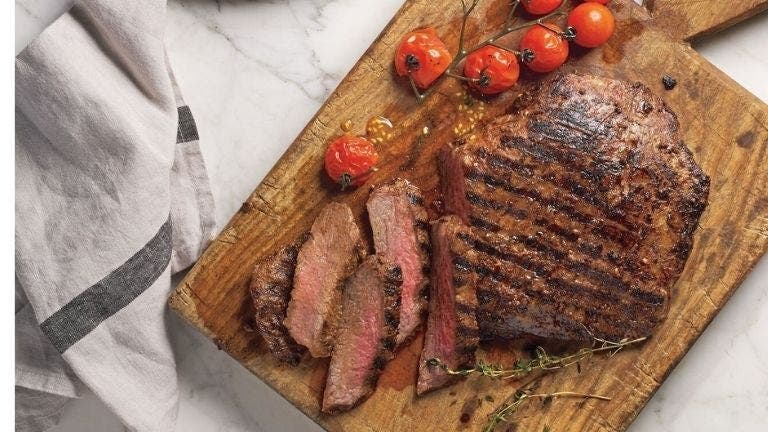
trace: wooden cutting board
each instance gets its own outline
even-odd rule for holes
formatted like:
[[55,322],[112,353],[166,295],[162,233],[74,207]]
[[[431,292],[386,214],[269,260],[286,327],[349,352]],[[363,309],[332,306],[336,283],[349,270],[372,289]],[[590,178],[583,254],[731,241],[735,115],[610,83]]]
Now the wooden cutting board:
[[715,1],[686,0],[645,0],[644,4],[654,19],[654,26],[663,30],[670,38],[678,40],[690,40],[709,35],[735,24],[768,9],[768,2],[760,0]]
[[[457,110],[464,99],[461,86],[453,80],[443,81],[436,94],[420,106],[416,103],[405,81],[395,78],[391,68],[394,47],[404,33],[418,26],[435,25],[450,47],[456,46],[460,12],[459,2],[451,0],[408,0],[186,277],[170,300],[171,307],[228,353],[326,429],[337,431],[479,430],[498,403],[521,383],[472,379],[419,399],[414,396],[415,371],[422,340],[419,336],[388,365],[373,396],[359,407],[343,415],[327,416],[318,411],[328,360],[304,360],[297,369],[278,365],[269,357],[261,340],[247,328],[253,310],[246,289],[254,262],[307,229],[322,206],[332,200],[347,202],[364,224],[363,210],[368,188],[341,193],[327,180],[322,170],[322,156],[328,140],[340,133],[339,125],[350,118],[360,134],[368,118],[381,114],[396,122],[395,139],[379,146],[383,162],[371,184],[398,176],[408,178],[433,195],[438,182],[434,151],[454,137],[454,126],[467,123],[466,112]],[[575,430],[624,431],[768,247],[768,107],[699,56],[683,39],[700,35],[766,8],[768,1],[745,1],[725,8],[718,2],[655,0],[648,11],[628,1],[614,0],[611,4],[618,19],[617,33],[606,46],[590,51],[576,49],[565,69],[643,82],[663,98],[679,116],[683,138],[712,180],[709,205],[696,232],[694,249],[677,284],[669,316],[650,341],[635,349],[623,351],[612,358],[597,357],[581,365],[581,370],[564,370],[545,376],[538,385],[544,391],[571,390],[612,396],[611,402],[560,400],[544,405],[535,403],[512,417],[519,430],[542,431],[546,425],[555,431]],[[476,41],[500,26],[508,0],[484,0],[469,25],[469,40]],[[487,118],[499,114],[525,89],[521,89],[484,104],[475,101],[472,109],[477,113],[481,104]],[[507,362],[521,353],[516,345],[510,354],[491,347],[479,356]],[[664,91],[660,78],[667,73],[676,77],[680,83],[673,91]],[[530,83],[541,77],[525,75],[521,81]],[[425,125],[431,129],[427,137],[419,137]]]

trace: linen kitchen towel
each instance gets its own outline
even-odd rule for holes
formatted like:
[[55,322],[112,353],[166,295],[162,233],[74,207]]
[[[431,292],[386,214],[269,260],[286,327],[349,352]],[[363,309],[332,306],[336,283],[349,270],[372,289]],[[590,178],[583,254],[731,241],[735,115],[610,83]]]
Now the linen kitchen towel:
[[167,300],[171,287],[170,274],[191,265],[215,233],[213,202],[191,110],[184,104],[173,79],[164,51],[165,1],[79,1],[16,57],[16,275],[17,279],[16,338],[17,430],[32,431],[50,428],[67,398],[77,397],[87,386],[113,410],[131,431],[174,431],[178,401],[175,363],[166,328]]

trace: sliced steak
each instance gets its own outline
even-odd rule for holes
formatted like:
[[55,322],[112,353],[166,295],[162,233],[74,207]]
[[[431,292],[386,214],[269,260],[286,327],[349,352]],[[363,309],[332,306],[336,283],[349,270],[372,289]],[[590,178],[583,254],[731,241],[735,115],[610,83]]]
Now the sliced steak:
[[293,365],[297,364],[306,349],[294,341],[283,323],[290,298],[299,246],[307,239],[304,235],[298,242],[281,247],[278,251],[257,263],[251,278],[250,290],[255,310],[254,322],[272,355],[279,361]]
[[360,232],[348,205],[333,202],[324,207],[311,227],[309,239],[302,245],[298,254],[293,287],[285,321],[285,325],[294,339],[309,349],[310,354],[314,357],[327,357],[331,354],[332,342],[339,317],[339,308],[341,297],[341,283],[359,263],[365,253]]
[[396,341],[398,345],[407,340],[421,322],[426,311],[427,299],[427,286],[429,278],[429,253],[430,249],[427,216],[423,203],[424,199],[418,187],[403,179],[397,179],[373,190],[367,202],[367,207],[373,235],[376,252],[381,255],[389,262],[395,263],[402,269],[403,277],[401,303],[400,322]]
[[428,361],[434,357],[453,369],[469,367],[474,363],[475,352],[479,341],[479,332],[475,316],[477,304],[475,288],[478,278],[476,273],[467,272],[453,264],[462,257],[456,253],[463,251],[454,249],[458,233],[465,229],[464,225],[456,216],[446,216],[435,222],[432,227],[432,243],[433,247],[432,274],[430,289],[429,311],[423,349],[420,357],[417,390],[418,395],[449,385],[454,382],[458,377],[446,374],[444,370]]
[[681,272],[692,246],[692,236],[707,200],[709,181],[679,137],[676,116],[644,85],[588,76],[564,75],[542,85],[515,114],[497,118],[468,143],[458,142],[444,149],[439,157],[446,211],[457,215],[472,227],[463,240],[473,251],[465,257],[473,271],[489,276],[478,284],[478,318],[483,336],[513,337],[521,333],[564,339],[586,339],[591,335],[613,339],[647,336],[666,315],[671,288]]
[[322,408],[324,412],[331,413],[348,410],[365,400],[373,391],[379,376],[386,362],[392,359],[400,312],[400,293],[403,276],[399,266],[387,263],[384,259],[376,255],[367,257],[345,283],[342,304],[342,320],[339,327],[329,367]]

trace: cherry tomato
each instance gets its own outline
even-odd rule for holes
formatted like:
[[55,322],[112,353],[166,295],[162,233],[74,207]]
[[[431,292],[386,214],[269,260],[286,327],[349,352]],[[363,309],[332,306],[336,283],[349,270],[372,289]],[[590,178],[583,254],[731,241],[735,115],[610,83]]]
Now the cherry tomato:
[[531,14],[536,15],[541,15],[548,14],[552,12],[558,8],[563,2],[563,0],[522,0],[521,4],[526,11]]
[[607,7],[599,3],[593,2],[587,2],[579,5],[570,12],[567,19],[567,25],[575,30],[575,41],[578,45],[589,48],[597,47],[605,43],[613,34],[615,27],[615,20],[613,15]]
[[519,77],[519,66],[517,58],[514,53],[492,46],[488,45],[469,54],[465,60],[464,69],[464,73],[465,77],[475,80],[470,82],[470,86],[487,95],[500,93],[514,86]]
[[325,154],[325,169],[330,178],[341,185],[342,190],[350,186],[358,186],[364,183],[372,175],[374,167],[379,160],[379,156],[374,146],[366,138],[345,134],[331,141]]
[[569,53],[569,47],[568,43],[562,36],[562,31],[557,25],[550,23],[544,23],[541,25],[535,25],[528,30],[520,41],[520,49],[523,61],[532,71],[543,73],[550,72],[556,69],[566,61]]
[[395,67],[399,76],[406,76],[410,74],[417,86],[422,89],[426,89],[441,75],[445,72],[453,58],[446,46],[437,36],[433,28],[429,27],[415,30],[404,35],[396,50],[395,59]]

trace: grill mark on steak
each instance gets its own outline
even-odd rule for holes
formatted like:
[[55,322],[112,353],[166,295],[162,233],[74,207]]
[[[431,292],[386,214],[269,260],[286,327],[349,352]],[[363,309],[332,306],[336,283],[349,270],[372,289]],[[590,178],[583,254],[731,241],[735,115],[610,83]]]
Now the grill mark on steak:
[[417,219],[414,223],[417,228],[424,230],[428,232],[430,228],[429,223],[427,220],[421,219]]
[[[458,336],[471,339],[472,338],[479,338],[479,331],[477,327],[472,327],[465,325],[461,324],[456,327],[456,333]],[[470,306],[468,311],[466,307],[461,308],[457,308],[457,313],[469,313],[474,314],[474,309],[476,308]],[[466,345],[467,347],[472,346],[470,345]]]
[[481,206],[490,209],[502,212],[511,216],[519,220],[525,219],[528,217],[528,213],[524,210],[518,209],[507,204],[503,204],[489,199],[486,199],[471,191],[467,191],[466,194],[466,198],[469,203]]
[[[555,248],[542,239],[538,239],[532,236],[511,235],[511,241],[520,243],[543,254],[543,261],[540,265],[536,260],[527,261],[519,256],[515,258],[514,254],[502,251],[466,233],[460,233],[459,238],[470,246],[488,254],[506,261],[512,262],[540,276],[551,273],[550,269],[545,266],[547,262],[560,264],[573,273],[574,277],[585,275],[598,283],[618,290],[627,291],[631,283],[611,274],[600,268],[594,267],[598,262],[591,265],[571,257],[565,252]],[[638,288],[630,287],[636,290]]]
[[[544,196],[538,190],[514,186],[507,181],[488,173],[484,173],[474,168],[468,170],[467,175],[467,179],[471,181],[481,182],[491,189],[500,189],[515,195],[526,198],[538,204],[545,209],[549,208],[561,211],[577,221],[592,227],[597,232],[601,232],[602,227],[608,228],[605,235],[611,240],[616,242],[625,247],[632,244],[632,242],[637,241],[636,228],[626,228],[622,226],[600,225],[595,227],[595,221],[600,219],[599,215],[586,214],[578,210],[575,205],[570,203],[562,197],[552,198]],[[528,182],[528,179],[520,179],[521,181]]]
[[594,139],[597,134],[592,135],[585,131],[579,129],[572,124],[555,117],[557,113],[561,113],[564,111],[554,109],[550,111],[553,117],[547,121],[531,120],[529,123],[529,131],[540,139],[543,138],[555,142],[567,142],[572,145],[575,149],[586,151],[592,151],[594,148]]
[[489,221],[481,217],[474,216],[470,216],[469,220],[469,224],[471,225],[487,231],[497,232],[503,229],[501,226],[495,223]]
[[[566,308],[574,305],[565,301],[558,301],[550,294],[544,293],[540,291],[528,288],[524,288],[521,292],[526,296],[551,305],[554,310]],[[483,297],[483,301],[497,301],[500,299],[512,300],[515,298],[509,294],[497,292],[498,288],[492,290],[488,290],[483,287],[478,287],[478,298]],[[596,309],[588,304],[584,305],[584,313],[607,322],[617,317],[614,314]],[[570,293],[578,293],[579,289],[558,290]],[[522,313],[529,308],[522,306]],[[483,308],[479,310],[487,313],[488,309]]]
[[[589,265],[574,259],[569,258],[569,254],[578,255],[576,251],[570,250],[567,252],[557,249],[557,247],[552,245],[542,237],[527,236],[523,234],[512,233],[511,238],[524,244],[530,248],[542,253],[551,260],[567,262],[569,267],[577,273],[581,272],[590,274],[618,288],[625,288],[625,285],[617,278],[601,269],[589,267]],[[497,254],[501,251],[493,251]],[[538,235],[543,235],[543,233],[538,233]]]
[[[505,188],[503,180],[498,179],[474,169],[467,169],[466,178],[474,188],[477,184],[484,184],[489,190],[503,190],[537,204],[544,210],[548,207],[562,212],[577,221],[586,224],[591,224],[594,219],[590,216],[585,215],[579,212],[571,205],[544,198],[537,192],[532,190],[516,187],[509,185]],[[491,209],[498,210],[502,210],[513,216],[523,218],[529,216],[527,211],[509,205],[505,205],[494,200],[490,199],[484,199],[481,194],[474,190],[467,192],[466,197],[472,204],[478,204]]]
[[428,359],[437,358],[451,368],[469,367],[474,361],[474,355],[479,339],[479,331],[476,319],[477,298],[474,285],[469,276],[465,281],[454,278],[454,255],[450,245],[458,219],[452,215],[435,222],[432,227],[433,261],[430,288],[429,311],[423,349],[420,357],[417,390],[418,395],[446,386],[456,381],[459,377],[446,374],[442,368],[429,364]]
[[531,272],[536,276],[548,276],[551,272],[547,265],[537,260],[526,258],[520,254],[516,254],[509,252],[504,252],[490,244],[476,238],[465,232],[459,232],[457,237],[469,246],[484,254],[498,258],[504,261],[512,263],[523,269]]
[[423,198],[419,192],[415,193],[411,192],[407,192],[407,197],[410,203],[411,204],[417,206],[423,206],[424,202]]
[[[478,287],[478,302],[493,303],[505,302],[504,311],[493,310],[489,308],[480,308],[477,313],[478,321],[481,326],[480,330],[483,338],[499,337],[504,338],[514,338],[526,334],[531,334],[542,337],[561,340],[575,340],[590,341],[590,333],[597,334],[608,340],[620,340],[625,337],[626,332],[636,332],[640,331],[634,323],[624,329],[621,334],[617,333],[614,328],[606,325],[617,320],[615,315],[598,310],[587,304],[581,312],[584,316],[578,321],[559,318],[567,315],[570,309],[575,309],[572,305],[554,302],[551,295],[546,295],[536,291],[524,294],[527,302],[538,302],[534,312],[525,306],[517,305],[518,299],[504,294],[499,294],[500,288],[496,287],[492,288]],[[509,321],[519,323],[510,327]],[[549,324],[537,320],[548,320]],[[589,328],[589,334],[584,328]]]
[[[602,338],[608,335],[601,325],[615,322],[623,317],[629,321],[624,328],[625,332],[633,333],[641,331],[635,324],[638,316],[653,312],[650,305],[631,304],[608,293],[595,290],[581,284],[572,283],[557,277],[530,279],[520,276],[513,278],[508,275],[515,271],[503,268],[498,271],[490,271],[483,281],[494,281],[515,288],[518,296],[523,295],[528,303],[535,304],[540,308],[545,304],[551,310],[551,314],[567,316],[569,310],[580,310],[582,314],[590,313],[590,319],[582,319],[573,327],[578,328],[582,324],[588,327],[593,334],[600,334]],[[499,302],[510,302],[517,297],[498,291],[486,292],[481,284],[478,288],[478,301],[480,305],[477,313],[481,326],[487,329],[488,323],[484,321],[485,317],[497,315],[512,316],[516,313],[508,307],[498,305]],[[556,331],[540,332],[530,329],[524,329],[529,333],[544,337],[551,337],[565,339],[569,337]],[[599,310],[593,306],[595,302],[614,305],[611,309]],[[589,340],[588,334],[582,330],[578,339]],[[488,332],[484,332],[483,337],[490,337]],[[500,335],[491,333],[492,337]],[[487,304],[494,305],[489,308]],[[617,304],[621,310],[616,309]],[[570,338],[576,338],[573,334]]]
[[[598,160],[593,152],[586,152],[556,143],[554,149],[549,148],[531,140],[517,136],[501,135],[499,139],[500,147],[506,150],[515,150],[523,153],[526,157],[526,161],[532,165],[542,164],[547,165],[555,163],[569,167],[583,179],[592,182],[606,180],[614,180],[618,178],[623,168],[619,162],[608,160]],[[606,192],[607,188],[600,191]]]
[[[482,283],[478,287],[478,301],[481,306],[478,308],[477,315],[483,337],[487,338],[495,336],[508,337],[522,333],[526,333],[559,339],[574,339],[589,340],[589,336],[581,325],[585,325],[593,331],[607,337],[603,323],[614,323],[618,316],[611,310],[603,311],[595,309],[591,304],[592,297],[585,297],[584,292],[574,287],[555,286],[548,288],[548,292],[533,288],[539,281],[516,280],[511,286],[491,276],[481,279]],[[548,310],[549,319],[554,319],[568,323],[570,328],[579,330],[570,334],[564,334],[561,329],[546,329],[532,323],[511,333],[506,329],[500,332],[494,328],[494,322],[502,321],[511,317],[516,320],[530,319],[532,314],[529,307],[519,304],[520,300],[526,304],[535,304],[535,310]],[[572,322],[560,320],[559,316],[569,316],[569,311],[582,307],[582,312],[590,317],[579,322]],[[503,292],[515,285],[515,294]],[[581,303],[570,301],[573,297],[585,300]],[[635,326],[631,325],[627,330],[635,332]],[[496,285],[489,288],[491,283],[504,285]]]
[[[535,218],[531,221],[536,225],[546,229],[550,232],[562,238],[571,243],[578,245],[579,247],[583,247],[585,245],[579,244],[579,236],[572,231],[574,230],[568,230],[559,225],[555,222],[546,220],[542,218]],[[596,254],[590,253],[590,255],[598,255]]]
[[428,232],[429,227],[426,210],[423,206],[424,200],[420,190],[416,186],[404,179],[396,179],[386,184],[381,185],[373,189],[367,203],[367,207],[377,253],[399,266],[403,271],[402,304],[397,340],[398,345],[408,340],[422,321],[427,304],[426,294],[429,277],[429,256],[431,249]]
[[[552,303],[574,303],[574,298],[585,299],[592,299],[606,303],[619,304],[626,303],[621,297],[608,291],[600,291],[591,286],[580,283],[566,281],[562,278],[547,275],[543,277],[522,267],[517,267],[531,274],[519,274],[515,275],[518,271],[507,267],[495,260],[500,258],[488,255],[491,263],[487,264],[465,260],[460,267],[473,272],[484,278],[490,278],[517,288],[529,296]],[[483,252],[478,249],[479,261],[489,260],[482,257]],[[561,297],[557,298],[550,293],[554,291],[560,292]],[[601,316],[609,317],[613,315],[601,313]]]
[[[461,303],[457,303],[456,305],[456,309],[457,313],[470,314],[476,313],[475,312],[475,308],[471,305],[469,305]],[[454,283],[454,286],[459,286],[463,285],[463,283]]]
[[477,317],[483,338],[527,333],[559,339],[589,339],[584,326],[597,337],[614,339],[647,336],[666,314],[671,286],[679,276],[692,246],[691,236],[706,204],[709,181],[679,138],[676,119],[663,102],[642,85],[587,76],[565,75],[541,86],[528,103],[518,106],[520,114],[500,117],[476,133],[479,140],[459,141],[439,151],[442,192],[446,209],[468,224],[451,245],[451,279],[476,286],[478,301]]
[[665,298],[659,295],[637,288],[630,289],[630,294],[637,299],[641,301],[655,305],[663,305]]
[[[575,178],[568,178],[552,173],[545,174],[540,172],[545,166],[531,164],[515,161],[509,156],[498,152],[490,153],[484,149],[478,149],[475,154],[482,159],[486,160],[489,166],[497,172],[501,170],[509,170],[519,177],[524,182],[533,179],[546,182],[557,188],[553,191],[555,195],[554,199],[569,200],[574,199],[587,201],[592,207],[598,210],[607,218],[621,225],[630,230],[638,229],[633,223],[627,220],[627,213],[618,208],[608,205],[602,193],[597,195]],[[584,170],[580,173],[584,176]],[[567,193],[571,196],[563,196]]]
[[[608,260],[605,254],[610,251],[621,251],[634,246],[635,242],[625,236],[626,231],[617,232],[605,225],[599,225],[600,220],[587,223],[581,223],[575,218],[557,212],[552,209],[540,206],[534,201],[500,197],[502,202],[490,200],[496,189],[481,186],[473,187],[478,193],[472,192],[472,196],[468,196],[467,201],[475,204],[478,210],[475,216],[483,219],[492,218],[501,226],[516,225],[523,223],[530,223],[537,226],[534,232],[541,231],[554,236],[564,237],[565,240],[573,241],[574,232],[579,233],[575,248],[583,250],[592,255],[599,255]],[[523,212],[518,211],[514,206],[527,206],[534,211],[533,218],[521,217]],[[630,257],[626,263],[612,263],[621,267],[630,268],[634,258]],[[594,253],[595,245],[599,245],[602,254]],[[480,194],[487,195],[489,199],[481,199]],[[512,221],[505,215],[514,214]],[[492,210],[494,214],[487,214],[488,210]],[[564,231],[572,233],[564,236]],[[542,215],[550,219],[543,219]]]
[[344,291],[341,304],[342,318],[330,362],[322,404],[322,412],[331,413],[349,410],[363,401],[372,393],[379,377],[386,364],[393,356],[400,313],[400,292],[403,281],[403,274],[399,266],[387,263],[383,256],[374,255],[366,258],[363,262],[344,283]]
[[[492,245],[467,232],[458,233],[458,238],[471,247],[478,251],[518,266],[533,273],[534,277],[546,277],[554,271],[552,265],[556,264],[571,272],[571,277],[575,279],[584,276],[593,282],[592,291],[598,290],[600,286],[606,286],[619,291],[632,293],[639,300],[653,299],[658,304],[659,296],[645,291],[633,285],[628,281],[595,267],[596,263],[591,264],[571,258],[569,254],[550,245],[545,240],[534,237],[512,234],[506,244],[502,246],[510,246],[514,243],[520,243],[527,247],[525,251],[535,250],[542,254],[541,258],[534,257],[527,259],[520,255],[529,253],[514,254],[514,248],[508,247],[504,249]],[[569,284],[559,279],[552,283]]]
[[330,355],[337,326],[340,319],[339,313],[341,296],[341,283],[356,267],[365,253],[360,232],[350,208],[344,204],[333,202],[324,207],[311,227],[309,239],[302,245],[298,254],[291,299],[288,306],[286,318],[284,322],[294,340],[307,347],[312,357],[326,357]]
[[[598,160],[593,152],[587,152],[577,148],[572,148],[556,142],[552,143],[555,147],[556,151],[549,150],[539,142],[503,135],[500,138],[500,146],[504,149],[512,149],[522,152],[532,160],[527,162],[533,165],[546,165],[555,162],[568,167],[577,172],[582,179],[587,180],[589,185],[595,185],[597,192],[605,193],[612,189],[603,183],[607,181],[613,183],[620,181],[620,175],[625,167],[621,162],[606,160]],[[658,168],[662,173],[666,173],[665,178],[670,184],[664,185],[658,190],[664,191],[670,188],[675,189],[678,185],[676,174],[667,166],[663,165]],[[599,205],[604,204],[602,200],[594,198],[588,186],[580,185],[573,192],[584,199],[593,200],[593,205]],[[627,207],[637,211],[643,210],[634,200],[625,200],[616,208]],[[619,222],[628,215],[625,211],[620,211],[615,220]],[[657,174],[652,171],[647,171],[643,173],[655,178]],[[608,207],[603,210],[611,211],[612,207]]]
[[614,104],[609,113],[601,119],[585,114],[590,110],[591,101],[575,101],[571,99],[564,106],[550,107],[547,111],[547,115],[542,118],[531,118],[528,123],[528,130],[535,137],[545,138],[553,142],[566,144],[573,148],[587,152],[596,149],[596,138],[607,138],[611,132],[612,126],[607,122],[621,112]]
[[300,245],[307,239],[305,234],[295,243],[283,246],[276,252],[260,261],[255,265],[249,288],[255,310],[254,321],[257,329],[264,340],[268,349],[274,358],[281,362],[296,366],[306,349],[297,343],[290,335],[283,323],[290,298],[296,261]]

